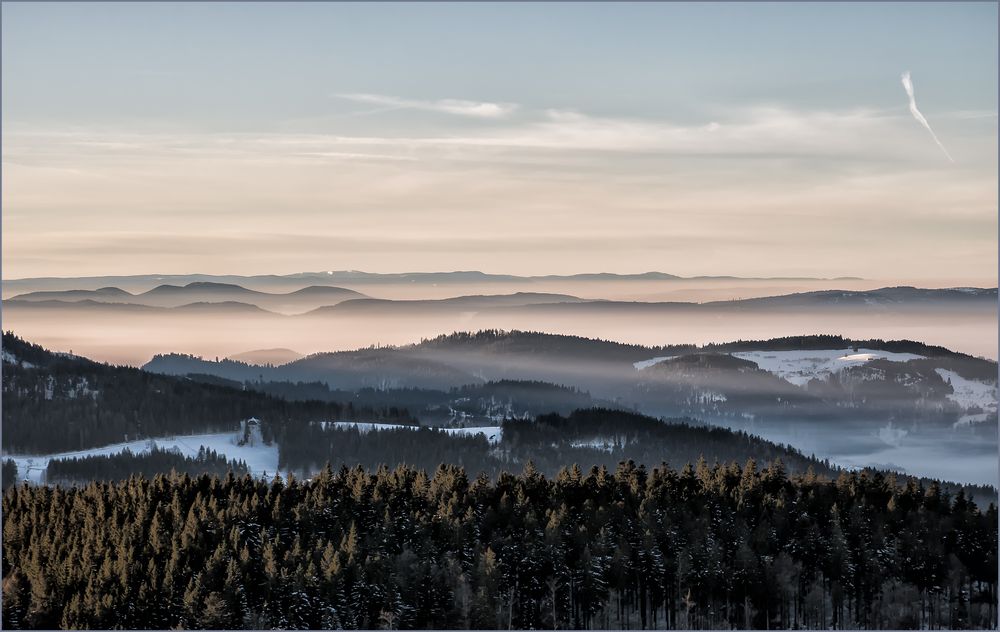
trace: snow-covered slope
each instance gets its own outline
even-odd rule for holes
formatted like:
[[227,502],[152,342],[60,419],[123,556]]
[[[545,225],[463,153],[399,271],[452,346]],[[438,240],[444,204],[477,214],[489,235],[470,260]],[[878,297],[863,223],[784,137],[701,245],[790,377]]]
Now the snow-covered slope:
[[[978,408],[987,413],[992,412],[997,412],[997,387],[996,383],[989,383],[965,378],[953,371],[939,368],[934,370],[946,381],[950,383],[954,392],[947,397],[966,410]],[[968,421],[974,422],[975,418]]]
[[673,359],[678,356],[661,356],[633,363],[633,366],[638,370],[643,370],[649,367],[667,360]]
[[[756,351],[731,353],[732,356],[754,362],[763,370],[767,371],[795,385],[803,386],[813,379],[822,379],[847,367],[861,365],[876,359],[883,359],[895,362],[904,362],[917,359],[923,359],[924,356],[907,353],[898,353],[866,349],[833,349],[828,350]],[[678,356],[664,356],[633,363],[636,369],[641,370]]]
[[190,457],[196,457],[201,446],[230,458],[244,461],[253,475],[272,477],[278,470],[278,446],[274,444],[268,446],[258,442],[253,445],[237,445],[242,433],[226,432],[220,433],[190,435],[125,442],[86,450],[45,455],[4,455],[4,459],[12,458],[18,466],[18,478],[40,484],[49,461],[55,459],[117,454],[127,449],[136,454],[147,452],[154,446],[164,450],[173,450]]
[[897,362],[904,362],[924,358],[916,354],[881,351],[866,349],[840,349],[836,350],[770,351],[736,352],[731,355],[754,362],[761,368],[793,384],[803,386],[813,379],[823,379],[848,367],[862,365],[876,359],[881,359]]

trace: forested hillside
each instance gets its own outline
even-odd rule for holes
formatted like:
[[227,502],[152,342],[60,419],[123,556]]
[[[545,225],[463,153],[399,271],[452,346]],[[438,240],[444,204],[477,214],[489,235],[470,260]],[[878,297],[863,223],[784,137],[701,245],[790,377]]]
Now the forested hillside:
[[200,449],[197,455],[190,457],[155,447],[148,452],[135,454],[127,449],[117,454],[58,459],[51,460],[47,463],[45,480],[47,484],[64,485],[86,485],[92,481],[125,480],[133,476],[143,476],[150,478],[158,474],[175,472],[195,476],[206,474],[224,476],[231,472],[238,476],[249,473],[246,464],[240,461],[228,459],[212,450]]
[[788,477],[778,464],[759,468],[752,460],[745,465],[651,470],[625,462],[612,474],[598,467],[585,474],[574,466],[547,480],[528,464],[522,474],[470,480],[461,468],[441,466],[431,478],[414,469],[325,471],[310,482],[179,476],[64,489],[18,485],[4,493],[3,625],[7,628],[486,628],[951,628],[996,628],[997,511],[930,487],[869,474],[843,474],[835,481],[809,476]]
[[612,401],[594,399],[587,392],[574,388],[538,381],[500,380],[477,384],[470,384],[445,390],[410,388],[396,388],[378,389],[367,387],[355,391],[332,389],[324,382],[259,381],[255,380],[242,383],[206,374],[187,374],[193,380],[248,389],[289,400],[304,401],[309,400],[351,402],[356,407],[382,409],[391,407],[404,408],[427,425],[445,425],[478,420],[496,422],[508,417],[522,418],[552,412],[567,414],[576,409],[597,405],[612,406]]
[[[381,409],[355,407],[352,402],[290,401],[240,388],[207,384],[181,377],[165,376],[132,368],[96,363],[80,357],[55,354],[6,332],[3,336],[3,449],[11,453],[40,454],[82,449],[149,437],[209,432],[237,431],[240,420],[255,416],[274,422],[348,419],[416,423],[405,411],[391,406]],[[266,423],[262,429],[267,437],[271,427]]]

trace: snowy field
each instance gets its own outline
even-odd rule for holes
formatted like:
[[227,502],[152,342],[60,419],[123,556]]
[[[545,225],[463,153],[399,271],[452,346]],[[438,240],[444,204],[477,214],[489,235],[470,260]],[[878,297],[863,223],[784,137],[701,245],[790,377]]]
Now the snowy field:
[[[964,409],[979,408],[986,412],[997,412],[997,385],[964,378],[953,371],[942,369],[934,369],[942,378],[950,383],[954,392],[947,397]],[[971,418],[968,422],[974,422]]]
[[[763,370],[770,372],[795,385],[803,386],[813,379],[822,379],[847,367],[861,365],[876,359],[884,359],[896,362],[904,362],[924,357],[907,353],[897,353],[864,349],[840,349],[836,350],[769,351],[735,352],[729,355],[754,362]],[[678,356],[664,356],[633,363],[638,371]]]
[[221,433],[190,435],[134,441],[85,450],[45,455],[4,455],[4,458],[13,459],[18,466],[18,476],[20,480],[26,479],[34,483],[41,483],[49,460],[56,459],[117,454],[127,449],[136,454],[148,452],[154,445],[160,449],[176,451],[186,456],[196,457],[201,446],[225,455],[227,459],[235,459],[245,461],[253,476],[272,477],[278,469],[278,448],[276,444],[269,446],[264,445],[258,441],[255,445],[238,446],[237,441],[243,433],[231,432]]
[[[201,447],[212,450],[228,459],[243,460],[254,476],[270,478],[277,472],[283,476],[287,473],[278,471],[278,445],[266,446],[257,438],[251,445],[238,446],[242,432],[220,433],[189,435],[150,439],[119,443],[85,450],[44,455],[25,455],[9,454],[2,457],[13,459],[17,465],[19,480],[27,480],[33,483],[41,483],[49,461],[54,459],[79,458],[88,456],[117,454],[127,449],[136,454],[148,452],[155,446],[162,450],[176,451],[186,456],[196,457]],[[500,425],[462,428],[434,428],[449,434],[484,435],[491,444],[499,443],[502,433]],[[396,429],[418,429],[418,426],[339,421],[335,422],[319,422],[325,427],[356,428],[362,432]]]
[[[863,365],[879,358],[894,362],[903,362],[925,358],[921,355],[862,349],[840,349],[836,350],[769,351],[735,352],[729,355],[757,363],[758,367],[798,386],[803,386],[813,379],[823,379],[848,367]],[[950,383],[955,392],[947,397],[966,410],[977,409],[987,413],[997,412],[998,393],[996,384],[964,378],[954,371],[943,369],[934,369],[942,378]],[[657,357],[634,363],[636,369],[641,370],[678,356]],[[975,423],[987,418],[978,414],[964,416],[957,425]]]
[[[803,386],[813,379],[822,379],[847,367],[862,365],[877,359],[888,360],[892,362],[905,362],[923,359],[923,357],[912,353],[893,353],[889,351],[876,351],[872,349],[821,349],[804,351],[738,351],[729,355],[754,362],[762,369],[798,386]],[[633,363],[632,366],[641,371],[661,362],[672,359],[678,356],[662,356]]]
[[813,379],[823,379],[848,367],[863,365],[875,359],[882,359],[894,362],[904,362],[924,358],[920,355],[861,349],[856,352],[851,349],[836,350],[771,351],[737,352],[733,356],[754,362],[763,370],[770,372],[795,385],[803,386]]

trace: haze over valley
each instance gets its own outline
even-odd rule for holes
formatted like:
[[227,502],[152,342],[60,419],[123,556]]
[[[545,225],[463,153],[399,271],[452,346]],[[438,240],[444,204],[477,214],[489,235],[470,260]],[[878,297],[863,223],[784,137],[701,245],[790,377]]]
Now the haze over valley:
[[[226,384],[298,399],[363,402],[405,409],[421,423],[449,427],[494,427],[504,419],[596,406],[635,411],[658,418],[686,418],[759,436],[843,467],[872,467],[966,483],[991,484],[996,480],[996,397],[997,288],[885,286],[861,279],[805,279],[679,278],[663,273],[522,277],[474,272],[381,274],[333,272],[243,277],[200,275],[12,280],[5,285],[5,327],[48,349],[196,380],[212,377]],[[458,405],[455,389],[481,389],[498,380],[531,381],[581,394],[567,399],[559,390],[535,393],[536,404],[520,410],[509,396],[480,409]],[[654,300],[672,294],[689,300]]]
[[306,354],[376,345],[401,345],[451,332],[494,328],[562,333],[650,346],[831,333],[859,339],[875,338],[916,340],[983,357],[997,358],[996,288],[887,286],[866,280],[700,278],[680,279],[660,272],[637,275],[596,274],[533,278],[467,272],[387,275],[355,273],[325,273],[241,278],[201,275],[126,277],[87,279],[26,279],[5,282],[5,326],[54,349],[71,350],[96,359],[139,366],[155,353],[176,352],[212,357],[227,357],[261,349],[282,348]]

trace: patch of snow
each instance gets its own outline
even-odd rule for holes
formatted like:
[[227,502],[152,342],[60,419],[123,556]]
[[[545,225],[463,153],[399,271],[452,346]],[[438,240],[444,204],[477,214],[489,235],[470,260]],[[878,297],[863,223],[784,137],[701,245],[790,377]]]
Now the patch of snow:
[[115,455],[127,449],[136,454],[149,452],[154,446],[164,450],[175,451],[186,456],[196,457],[200,447],[213,450],[229,459],[243,460],[252,474],[258,477],[272,477],[278,470],[278,446],[274,444],[270,445],[237,445],[243,433],[224,432],[218,433],[178,436],[125,442],[92,449],[43,455],[4,455],[4,458],[12,458],[17,465],[19,479],[41,484],[49,460],[53,459],[76,458],[99,455]]
[[461,434],[484,435],[489,443],[494,444],[499,443],[502,437],[502,428],[499,426],[482,426],[480,427],[452,428],[444,428],[440,429],[450,434]]
[[609,437],[598,437],[585,440],[579,439],[571,441],[569,445],[574,448],[587,448],[596,449],[609,452],[612,452],[621,445],[617,440]]
[[337,422],[319,422],[324,429],[331,427],[344,429],[353,428],[362,433],[366,433],[371,431],[401,429],[417,429],[420,427],[410,425],[367,422],[335,421]]
[[[405,429],[416,430],[427,426],[380,423],[339,421],[337,422],[319,422],[324,429],[329,427],[342,428],[354,428],[363,433],[374,431],[398,429]],[[498,426],[482,426],[480,427],[446,428],[434,427],[428,427],[431,429],[445,432],[449,434],[483,434],[489,443],[499,443],[502,435],[502,428]]]
[[643,370],[649,367],[662,362],[668,360],[678,357],[679,356],[664,356],[660,357],[655,357],[647,360],[639,361],[632,364],[638,370]]
[[898,353],[866,349],[841,349],[835,350],[770,351],[734,352],[732,356],[754,362],[763,370],[767,371],[795,385],[803,386],[813,379],[823,379],[848,367],[862,365],[876,359],[883,359],[895,362],[905,362],[925,357],[908,353]]
[[946,381],[950,383],[954,392],[947,397],[966,410],[973,408],[978,408],[988,412],[997,412],[997,384],[964,378],[954,371],[939,368],[934,370]]
[[75,399],[78,397],[89,397],[93,399],[98,398],[99,390],[89,388],[89,381],[85,378],[80,378],[79,382],[74,383],[72,387],[68,392],[69,399]]
[[2,350],[2,361],[12,364],[19,365],[25,369],[29,369],[36,368],[34,364],[27,362],[21,360],[7,350]]

